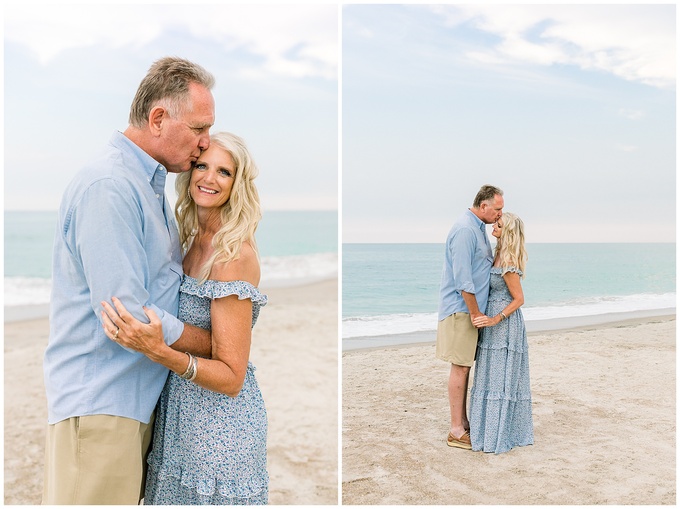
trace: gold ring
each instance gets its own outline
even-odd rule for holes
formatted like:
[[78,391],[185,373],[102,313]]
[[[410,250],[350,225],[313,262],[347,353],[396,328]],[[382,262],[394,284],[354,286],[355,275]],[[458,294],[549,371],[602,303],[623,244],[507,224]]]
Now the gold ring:
[[116,332],[113,337],[113,338],[115,341],[118,337],[118,333],[119,335],[120,328],[117,328]]

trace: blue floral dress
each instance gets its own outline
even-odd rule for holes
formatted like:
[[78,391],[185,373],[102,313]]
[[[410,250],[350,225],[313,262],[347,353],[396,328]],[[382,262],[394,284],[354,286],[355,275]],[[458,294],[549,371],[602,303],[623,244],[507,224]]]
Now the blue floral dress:
[[[470,433],[472,450],[499,453],[509,451],[512,447],[530,445],[534,442],[527,336],[521,308],[511,314],[497,325],[481,329],[477,349],[474,376],[470,399]],[[490,290],[487,307],[486,315],[492,317],[498,315],[512,300],[500,267],[492,267],[490,278]],[[512,267],[506,270],[523,275],[519,269]]]
[[[254,374],[255,367],[249,362],[242,390],[235,398],[203,388],[178,376],[174,372],[170,373],[157,407],[152,449],[148,459],[148,469],[144,503],[150,505],[249,505],[266,504],[268,500],[268,473],[266,467],[266,451],[267,417],[264,402]],[[210,305],[212,299],[233,295],[252,301],[252,326],[256,322],[260,309],[268,300],[255,286],[243,281],[222,282],[209,280],[200,285],[197,280],[185,275],[180,288],[179,320],[210,330]]]

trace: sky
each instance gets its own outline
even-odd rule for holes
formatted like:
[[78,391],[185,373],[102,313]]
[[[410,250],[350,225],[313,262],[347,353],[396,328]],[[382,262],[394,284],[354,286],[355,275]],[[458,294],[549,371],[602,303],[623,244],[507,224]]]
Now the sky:
[[[216,121],[213,131],[232,131],[245,139],[261,172],[256,181],[264,210],[338,210],[338,127],[339,9],[337,5],[162,5],[31,5],[4,4],[4,209],[9,210],[57,210],[64,188],[78,170],[105,146],[114,131],[127,128],[130,104],[138,86],[154,60],[166,56],[181,56],[202,65],[215,76]],[[166,185],[167,196],[174,202],[174,177]]]
[[675,242],[676,202],[675,5],[508,5],[345,5],[342,10],[342,242],[443,242],[454,221],[470,206],[481,185],[494,184],[504,190],[505,210],[519,215],[525,223],[527,242]]

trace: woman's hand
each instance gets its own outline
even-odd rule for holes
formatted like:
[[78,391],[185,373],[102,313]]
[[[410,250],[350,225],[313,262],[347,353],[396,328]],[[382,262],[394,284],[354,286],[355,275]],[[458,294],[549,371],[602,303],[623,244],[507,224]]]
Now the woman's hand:
[[107,337],[124,347],[143,353],[153,360],[154,354],[159,354],[166,346],[164,341],[161,321],[153,310],[145,307],[143,309],[150,322],[146,324],[138,320],[128,312],[118,298],[114,297],[112,299],[115,309],[106,302],[102,302],[102,320]]
[[488,327],[497,325],[500,321],[500,318],[498,316],[494,317],[489,317],[485,315],[480,316],[473,319],[473,325],[478,328]]

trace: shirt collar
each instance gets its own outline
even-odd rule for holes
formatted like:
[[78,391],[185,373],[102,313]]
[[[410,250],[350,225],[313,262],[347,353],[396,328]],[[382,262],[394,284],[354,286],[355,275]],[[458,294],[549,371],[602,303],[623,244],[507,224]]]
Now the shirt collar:
[[482,231],[486,232],[485,223],[480,219],[469,209],[468,208],[467,213],[469,217]]
[[144,173],[148,182],[154,181],[158,175],[164,183],[167,173],[167,169],[119,131],[115,131],[111,139],[111,144],[128,154],[137,158],[142,166]]

